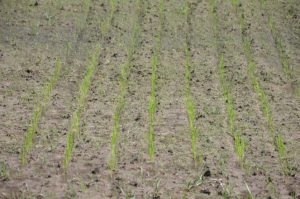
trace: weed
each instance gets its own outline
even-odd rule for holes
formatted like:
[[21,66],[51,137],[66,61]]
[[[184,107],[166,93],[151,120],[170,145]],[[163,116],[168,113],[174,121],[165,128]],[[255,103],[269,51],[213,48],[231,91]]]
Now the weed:
[[247,183],[245,182],[244,182],[246,186],[248,192],[247,197],[247,199],[254,199],[253,195]]
[[186,190],[189,191],[193,188],[198,186],[202,184],[204,180],[203,177],[203,175],[199,175],[196,179],[189,181],[186,186]]

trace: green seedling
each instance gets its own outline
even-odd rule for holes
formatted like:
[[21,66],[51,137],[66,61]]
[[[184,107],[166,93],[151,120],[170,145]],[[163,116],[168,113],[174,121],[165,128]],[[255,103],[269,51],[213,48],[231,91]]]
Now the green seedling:
[[1,178],[4,179],[8,179],[9,175],[8,168],[7,169],[7,164],[4,162],[0,162],[0,180]]
[[289,64],[288,57],[285,51],[285,47],[284,46],[281,38],[279,33],[277,32],[272,14],[270,14],[268,9],[266,7],[266,0],[261,0],[261,6],[262,8],[265,12],[268,18],[268,25],[272,35],[278,54],[280,58],[281,64],[285,75],[288,79],[292,79],[294,78]]
[[112,24],[113,20],[117,7],[119,1],[117,0],[109,0],[109,6],[110,8],[109,13],[109,17],[100,24],[101,25],[100,29],[102,33],[102,35],[107,35],[110,30],[110,28]]
[[157,105],[156,98],[156,90],[157,72],[158,58],[156,54],[152,59],[152,66],[151,85],[151,92],[149,102],[148,113],[149,111],[149,124],[148,143],[148,148],[150,159],[151,160],[155,159],[154,158],[155,153],[154,134],[154,124],[156,108],[156,103]]
[[235,150],[240,160],[240,162],[243,162],[244,160],[246,146],[245,142],[241,137],[240,133],[235,133],[234,138],[234,140]]
[[117,7],[118,1],[119,0],[109,0],[110,8],[110,13],[109,17],[110,21],[110,23],[112,19]]
[[239,2],[239,0],[231,0],[231,1],[233,5],[233,6],[237,6]]
[[240,0],[231,0],[231,2],[235,11],[236,14],[238,11],[238,5],[240,2]]
[[186,57],[185,62],[185,81],[186,89],[185,87],[186,96],[190,95],[190,88],[191,72],[190,70],[191,66],[190,62],[191,57],[189,48],[187,47],[186,46],[185,53]]
[[65,152],[65,157],[63,162],[65,170],[66,169],[67,169],[71,160],[72,156],[72,152],[74,147],[74,143],[76,136],[79,136],[80,129],[80,118],[81,114],[84,109],[86,100],[90,86],[92,78],[95,72],[97,64],[98,64],[98,59],[100,52],[100,46],[97,46],[92,55],[89,61],[86,73],[79,88],[79,92],[77,100],[77,105],[76,109],[73,113],[72,115],[71,122],[69,130],[67,134],[67,140]]
[[190,5],[188,1],[185,1],[185,3],[183,7],[181,9],[181,13],[185,16],[187,17],[190,12]]
[[78,37],[82,32],[85,28],[87,19],[88,17],[89,12],[91,3],[91,0],[83,0],[82,3],[82,7],[83,17],[77,18],[75,20],[76,33],[76,37]]
[[187,46],[185,50],[186,57],[185,64],[185,81],[186,87],[185,96],[185,104],[188,115],[189,125],[191,141],[193,157],[194,161],[197,161],[197,131],[195,123],[196,119],[196,114],[195,107],[191,94],[190,84],[191,74],[190,70],[191,66],[190,62],[191,57],[189,47]]
[[283,161],[285,161],[286,155],[286,150],[282,135],[280,134],[278,134],[275,138],[275,140],[276,144],[280,159]]
[[35,21],[37,22],[32,24],[31,35],[35,36],[39,34],[40,22],[41,21]]
[[134,54],[138,45],[138,41],[140,33],[141,25],[140,17],[142,16],[140,9],[141,0],[139,0],[138,3],[137,14],[138,12],[138,23],[134,25],[133,31],[129,46],[128,45],[127,52],[127,60],[125,64],[121,67],[121,71],[119,79],[120,89],[118,100],[114,114],[113,118],[113,128],[111,138],[111,156],[109,161],[108,164],[109,167],[112,171],[116,169],[118,158],[118,137],[120,133],[120,118],[125,106],[125,96],[127,92],[127,89],[128,77],[132,63]]
[[186,96],[186,100],[185,100],[187,112],[188,112],[189,126],[190,130],[190,134],[192,146],[193,157],[196,162],[197,158],[197,130],[195,124],[196,113],[195,112],[195,106],[191,96]]
[[[269,131],[270,134],[275,143],[274,146],[278,153],[281,164],[282,162],[282,167],[285,174],[290,173],[285,171],[289,170],[289,167],[288,163],[286,160],[286,154],[285,145],[283,141],[282,136],[280,133],[275,134],[276,131],[268,99],[258,79],[255,74],[256,65],[254,61],[253,54],[251,48],[252,48],[251,39],[246,33],[245,28],[245,20],[243,14],[238,14],[237,12],[237,16],[239,19],[240,25],[242,33],[242,37],[243,43],[244,53],[247,59],[248,65],[248,76],[249,76],[255,92],[257,93],[261,106],[264,117],[266,118]],[[268,22],[272,24],[270,27],[273,27],[273,22]]]
[[288,58],[285,52],[282,40],[278,37],[275,37],[275,43],[277,50],[278,50],[281,61],[281,62],[283,69],[284,72],[287,78],[291,79],[293,75],[288,62]]
[[159,56],[161,48],[161,35],[163,30],[164,12],[164,0],[160,0],[159,8],[160,24],[160,29],[157,35],[157,39],[155,51],[153,56],[152,59],[151,66],[152,64],[151,79],[151,91],[150,95],[148,108],[149,116],[149,122],[148,143],[148,150],[149,156],[151,161],[153,161],[155,154],[155,145],[154,141],[155,139],[154,126],[156,107],[157,104],[156,97],[157,67],[159,63]]
[[57,58],[55,65],[55,69],[52,75],[50,80],[45,85],[42,89],[42,94],[40,98],[40,99],[35,100],[37,101],[34,107],[33,115],[28,128],[27,132],[26,132],[23,145],[20,158],[21,160],[21,164],[24,165],[27,161],[27,156],[30,151],[32,147],[33,141],[33,139],[38,129],[39,122],[43,111],[47,108],[46,107],[50,100],[51,94],[52,91],[55,86],[60,75],[61,69],[61,60]]
[[246,149],[246,145],[244,140],[241,136],[240,133],[237,133],[234,125],[235,117],[235,113],[234,104],[229,85],[226,80],[225,73],[224,57],[222,54],[219,63],[219,72],[221,87],[223,91],[223,98],[224,96],[226,103],[227,101],[226,107],[231,135],[233,136],[234,141],[234,145],[235,151],[238,156],[241,163],[244,161],[244,154]]
[[164,20],[164,16],[165,4],[165,0],[160,0],[159,5],[159,11],[160,25],[162,25]]

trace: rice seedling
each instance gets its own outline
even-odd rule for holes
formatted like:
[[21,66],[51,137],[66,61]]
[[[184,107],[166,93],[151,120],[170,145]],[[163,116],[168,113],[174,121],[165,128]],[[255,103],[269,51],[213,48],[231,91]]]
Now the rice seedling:
[[9,178],[9,172],[7,166],[8,165],[4,162],[0,162],[0,178],[1,180],[5,180]]
[[20,157],[21,163],[23,166],[27,161],[27,156],[30,151],[32,147],[33,141],[33,139],[38,129],[40,118],[42,114],[50,100],[52,90],[56,84],[61,72],[61,60],[57,59],[55,64],[55,68],[53,73],[50,79],[44,86],[42,89],[40,99],[37,99],[35,104],[34,107],[33,115],[31,120],[27,131],[25,135],[24,141]]
[[116,108],[113,118],[113,129],[111,139],[111,157],[109,163],[109,167],[113,170],[115,169],[117,162],[117,152],[118,154],[117,148],[117,144],[118,138],[120,131],[120,117],[125,105],[125,97],[127,90],[127,86],[128,72],[130,65],[130,63],[127,63],[122,67],[120,76],[119,80],[120,86],[120,91]]
[[196,119],[196,110],[195,106],[191,92],[191,49],[190,51],[191,45],[191,38],[190,34],[191,28],[191,4],[187,1],[186,0],[185,4],[182,9],[182,13],[183,13],[186,19],[186,27],[187,25],[186,33],[185,54],[185,105],[187,112],[188,116],[191,145],[192,149],[193,159],[195,163],[200,162],[201,157],[198,155],[197,140],[198,138],[196,124],[195,125]]
[[240,2],[238,1],[240,0],[231,0],[232,3],[235,8],[238,4]]
[[245,19],[243,14],[241,13],[237,13],[237,15],[240,25],[242,34],[242,38],[244,53],[246,57],[248,64],[248,74],[254,90],[258,96],[264,117],[266,118],[267,124],[271,138],[273,139],[273,144],[275,148],[278,153],[281,165],[282,165],[283,172],[287,175],[290,173],[289,165],[287,160],[286,159],[286,153],[285,146],[281,133],[276,131],[275,125],[273,119],[268,99],[258,79],[255,74],[256,65],[253,56],[252,49],[251,51],[252,45],[251,41],[252,42],[251,38],[247,35],[247,32],[245,26]]
[[83,30],[84,30],[86,24],[86,20],[87,20],[91,4],[91,0],[83,0],[82,5],[82,9],[83,17],[76,18],[75,20],[76,34],[80,36],[81,35]]
[[197,159],[197,130],[195,124],[195,114],[196,116],[195,110],[195,106],[192,98],[189,94],[185,99],[186,109],[187,109],[189,122],[190,134],[192,146],[193,159],[196,161]]
[[226,107],[226,112],[227,110],[229,124],[230,132],[233,137],[234,141],[234,145],[235,151],[238,156],[241,163],[243,163],[245,157],[244,155],[246,148],[246,144],[245,140],[241,137],[241,135],[236,129],[234,124],[235,118],[235,112],[233,99],[228,82],[227,83],[225,76],[225,72],[224,57],[222,54],[219,63],[219,74],[221,87],[223,92],[223,96],[226,102],[227,102]]
[[186,89],[185,87],[186,95],[190,95],[190,84],[191,74],[190,69],[191,65],[190,64],[191,60],[190,60],[191,58],[190,51],[189,47],[186,47],[185,52],[186,59],[185,60],[185,81],[186,79],[185,83]]
[[235,152],[237,155],[241,164],[243,164],[245,159],[246,141],[242,138],[238,128],[235,127],[235,118],[236,116],[234,104],[234,98],[231,93],[231,86],[230,82],[227,81],[226,77],[226,73],[224,61],[224,56],[222,52],[222,46],[224,45],[217,40],[220,38],[218,28],[218,19],[216,14],[217,10],[217,1],[215,0],[210,0],[211,12],[212,18],[214,25],[214,33],[216,41],[216,46],[217,54],[220,56],[219,61],[219,68],[218,66],[220,84],[224,100],[225,100],[226,104],[226,109],[229,127],[230,132],[233,138]]
[[116,11],[118,4],[119,0],[109,0],[109,6],[110,8],[109,13],[109,17],[106,18],[103,23],[100,23],[100,29],[103,35],[107,35],[107,34],[109,31],[113,21],[114,15]]
[[81,114],[84,109],[86,100],[90,86],[92,78],[95,72],[97,64],[98,64],[98,59],[100,52],[100,46],[97,46],[93,52],[89,61],[85,76],[84,77],[81,83],[79,88],[79,92],[77,100],[77,105],[76,109],[73,113],[71,118],[71,122],[69,130],[67,134],[67,140],[65,152],[64,164],[64,168],[67,169],[71,160],[72,156],[72,152],[74,147],[75,136],[79,136],[80,128],[80,120]]
[[90,6],[91,0],[84,0],[83,3],[83,9],[85,14],[87,14]]
[[277,31],[275,26],[273,17],[271,13],[269,13],[269,10],[265,7],[267,3],[266,0],[260,0],[261,8],[266,13],[267,17],[268,26],[271,32],[272,38],[273,36],[274,43],[278,53],[285,76],[289,79],[293,79],[293,75],[289,64],[288,57],[286,53],[284,45],[279,33]]
[[150,93],[148,109],[149,115],[149,122],[148,143],[148,151],[150,158],[151,161],[153,161],[155,153],[155,146],[154,140],[155,135],[154,132],[154,125],[156,108],[157,102],[156,97],[156,93],[157,71],[157,67],[159,63],[159,55],[161,47],[161,37],[163,26],[162,28],[164,21],[164,0],[160,0],[159,9],[160,26],[159,31],[157,35],[157,41],[155,51],[153,56],[152,59],[151,66],[152,64],[151,79],[151,93]]
[[231,2],[235,11],[236,14],[238,11],[238,5],[240,1],[241,0],[231,0]]
[[41,21],[37,20],[32,22],[31,35],[33,36],[37,36],[39,33],[40,26],[40,22]]
[[156,103],[157,105],[156,98],[156,88],[157,74],[158,56],[156,55],[154,55],[152,59],[152,66],[151,85],[151,92],[150,96],[148,109],[149,115],[149,124],[148,143],[148,148],[150,159],[151,160],[155,159],[154,158],[155,153],[154,134],[154,124],[156,108]]
[[[165,4],[165,0],[160,0],[159,5],[159,13],[160,23],[160,27],[162,28],[162,26],[164,23],[164,16]],[[160,31],[161,33],[162,29],[160,30]]]
[[127,60],[125,64],[121,67],[121,71],[119,79],[120,89],[120,91],[116,107],[113,118],[113,128],[111,138],[111,156],[108,165],[111,170],[115,170],[117,165],[118,155],[118,137],[120,133],[120,118],[125,106],[125,98],[127,91],[128,76],[129,74],[133,59],[133,56],[135,52],[138,45],[138,41],[141,29],[141,27],[140,27],[142,23],[141,19],[143,11],[139,10],[141,9],[141,1],[143,0],[138,0],[137,17],[137,23],[134,25],[131,39],[127,49]]
[[242,162],[240,163],[243,163],[245,156],[246,143],[242,138],[240,133],[235,133],[234,136],[234,142],[235,150],[238,156],[240,161]]
[[122,67],[120,76],[119,80],[120,86],[120,91],[116,108],[113,118],[113,129],[111,139],[111,157],[109,162],[109,166],[112,171],[116,168],[117,160],[117,152],[118,154],[117,148],[117,144],[118,138],[120,131],[120,117],[125,105],[125,98],[127,90],[128,72],[131,63],[127,63],[129,64],[126,64]]
[[110,24],[111,24],[113,17],[114,14],[116,10],[118,2],[118,0],[109,0],[110,7],[110,11],[109,20]]
[[282,39],[278,38],[280,37],[275,37],[275,44],[279,53],[279,56],[281,60],[281,65],[282,63],[283,70],[286,76],[286,77],[291,78],[293,78],[292,72],[288,61],[288,58],[284,49],[285,49],[283,45]]
[[185,82],[186,86],[185,93],[185,104],[188,115],[189,125],[190,134],[192,149],[193,157],[194,161],[197,161],[197,129],[195,124],[196,118],[196,114],[195,107],[193,99],[191,95],[190,81],[191,77],[190,66],[191,68],[190,60],[191,58],[190,51],[189,47],[186,47],[185,52],[186,57],[185,64]]

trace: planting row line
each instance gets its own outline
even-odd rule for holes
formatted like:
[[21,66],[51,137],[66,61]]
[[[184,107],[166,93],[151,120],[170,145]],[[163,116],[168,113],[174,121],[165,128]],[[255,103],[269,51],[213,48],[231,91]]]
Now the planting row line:
[[[71,120],[70,128],[67,135],[67,147],[65,153],[64,163],[65,167],[67,167],[71,159],[75,135],[79,132],[80,119],[80,115],[84,108],[85,101],[88,94],[90,83],[92,77],[95,72],[98,62],[98,58],[100,50],[100,46],[96,46],[95,50],[91,53],[91,57],[89,61],[85,76],[80,86],[79,95],[77,99],[77,109],[73,112]],[[27,161],[27,156],[32,146],[33,139],[38,129],[39,121],[42,114],[45,110],[45,105],[49,102],[51,95],[52,90],[58,80],[59,76],[61,72],[61,61],[58,59],[56,63],[55,71],[52,78],[48,84],[42,89],[43,97],[39,100],[35,106],[32,119],[24,139],[24,142],[21,154],[21,164],[24,165]],[[80,30],[77,35],[77,41],[80,36],[80,34],[84,34],[82,32],[89,13],[91,0],[86,0],[83,2],[84,18],[85,19],[81,19],[82,23],[76,25],[76,27]],[[67,59],[71,58],[69,52],[69,47],[67,50]],[[111,12],[109,16],[112,16]]]
[[266,13],[267,20],[269,29],[270,29],[273,41],[274,41],[276,49],[277,49],[278,53],[281,63],[283,70],[287,78],[293,78],[293,74],[288,61],[288,57],[286,53],[284,45],[281,37],[280,36],[280,35],[276,29],[272,13],[266,8],[267,3],[266,0],[260,0],[261,9]]
[[[230,132],[233,138],[235,151],[239,159],[240,164],[241,168],[245,170],[249,178],[249,167],[251,163],[250,159],[248,160],[246,156],[247,149],[248,144],[246,139],[242,137],[241,132],[237,123],[236,118],[238,118],[235,105],[235,100],[232,94],[232,82],[226,78],[226,68],[224,62],[224,58],[226,54],[225,45],[226,38],[222,38],[219,27],[220,25],[219,20],[217,15],[218,11],[217,6],[217,0],[210,0],[212,18],[214,26],[214,33],[216,41],[217,57],[218,55],[219,65],[218,69],[219,71],[219,76],[221,88],[226,105],[226,109]],[[254,197],[249,187],[246,182],[248,198],[252,198]],[[274,187],[274,184],[271,182],[269,182],[270,187]],[[250,147],[249,151],[252,149]],[[265,180],[268,181],[268,179]]]
[[156,94],[157,85],[156,87],[157,81],[157,68],[160,63],[161,42],[164,20],[164,0],[160,0],[159,11],[159,21],[160,21],[158,34],[157,35],[157,40],[156,47],[154,51],[154,56],[153,54],[151,65],[152,65],[151,74],[151,93],[149,99],[148,111],[149,113],[149,124],[148,143],[148,153],[149,151],[150,160],[154,160],[155,150],[155,133],[154,131],[155,115],[157,103]]
[[64,168],[68,168],[70,161],[72,157],[72,153],[76,136],[79,136],[80,129],[80,125],[81,119],[80,121],[82,111],[84,110],[85,104],[93,75],[94,75],[98,62],[98,58],[100,53],[100,46],[97,46],[95,50],[93,52],[88,64],[87,70],[79,89],[79,95],[77,99],[77,107],[75,111],[73,113],[71,118],[71,122],[69,130],[67,134],[67,139],[64,162]]
[[190,33],[192,29],[191,21],[192,11],[191,5],[192,4],[187,1],[184,8],[184,12],[186,19],[187,30],[186,31],[185,53],[185,104],[188,116],[189,126],[190,135],[192,150],[193,158],[196,164],[198,158],[197,140],[198,138],[196,124],[195,125],[196,119],[196,110],[193,98],[191,92],[191,37]]
[[[234,143],[234,148],[239,160],[242,167],[245,159],[246,142],[241,136],[240,130],[236,127],[235,122],[236,115],[234,103],[234,98],[232,95],[231,87],[231,83],[227,81],[226,74],[224,62],[224,55],[222,51],[223,44],[220,37],[219,30],[218,25],[219,27],[219,22],[218,18],[216,14],[217,10],[217,4],[216,0],[210,0],[212,19],[213,17],[214,31],[214,35],[216,42],[216,46],[218,59],[219,65],[218,63],[219,79],[223,96],[224,99],[226,103],[226,110],[227,114],[230,133],[232,135]],[[217,40],[220,39],[220,41]]]
[[45,111],[50,99],[53,88],[55,87],[61,72],[61,62],[59,58],[56,61],[54,71],[50,79],[44,86],[42,89],[40,99],[36,99],[36,100],[32,117],[27,131],[25,135],[24,142],[22,148],[20,159],[21,160],[21,164],[24,165],[27,163],[27,156],[30,151],[32,147],[34,137],[38,130],[39,122],[42,115]]
[[[67,169],[72,158],[72,153],[74,145],[75,138],[79,136],[80,130],[81,114],[84,109],[86,100],[88,96],[88,92],[91,84],[91,81],[95,73],[99,59],[100,50],[100,46],[96,46],[94,50],[92,51],[87,70],[79,89],[79,95],[77,99],[77,107],[75,111],[74,111],[72,115],[71,122],[69,130],[67,134],[67,141],[65,153],[64,164],[65,169]],[[113,18],[116,10],[117,2],[116,0],[110,0],[110,11],[106,19],[105,23],[101,24],[102,26],[100,27],[101,33],[103,37],[107,36],[109,32],[112,25]],[[89,7],[90,0],[86,0],[85,2],[87,7]]]
[[113,118],[113,128],[111,138],[111,156],[109,162],[109,166],[111,170],[115,170],[117,165],[118,157],[118,139],[120,132],[120,118],[125,106],[125,98],[127,91],[128,78],[132,64],[133,56],[137,48],[138,44],[138,40],[140,35],[142,20],[144,6],[142,0],[138,0],[136,5],[137,9],[136,23],[134,25],[132,35],[131,42],[126,50],[127,50],[127,58],[126,62],[121,68],[121,72],[119,77],[120,91],[116,107]]
[[[49,102],[51,95],[51,93],[57,82],[60,74],[61,72],[61,66],[62,64],[60,59],[57,59],[54,72],[50,80],[44,87],[42,91],[41,99],[36,99],[36,103],[34,107],[33,115],[31,120],[24,138],[24,141],[20,158],[21,162],[21,166],[27,163],[27,156],[30,151],[32,147],[34,137],[37,132],[39,124],[40,118],[41,117],[43,112],[45,112],[46,106]],[[85,13],[87,13],[88,12],[89,4],[87,4],[85,9]],[[82,30],[84,28],[80,27],[78,27]],[[68,53],[68,48],[67,50],[67,55]]]
[[243,13],[243,9],[238,6],[238,1],[232,0],[232,4],[235,9],[237,18],[238,18],[240,27],[241,28],[242,38],[244,53],[246,57],[248,64],[248,74],[254,90],[257,94],[261,105],[262,111],[267,121],[267,125],[269,130],[270,136],[272,137],[274,146],[279,156],[283,171],[286,175],[290,174],[290,170],[288,162],[286,158],[286,150],[282,135],[281,133],[276,130],[267,96],[255,74],[256,65],[253,57],[252,48],[252,41],[250,37],[247,33],[247,30],[245,22],[245,17]]

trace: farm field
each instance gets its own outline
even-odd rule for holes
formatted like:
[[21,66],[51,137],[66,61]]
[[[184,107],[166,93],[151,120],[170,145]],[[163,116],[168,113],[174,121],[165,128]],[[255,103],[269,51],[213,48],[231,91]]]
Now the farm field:
[[176,0],[11,0],[0,0],[0,199],[113,198],[136,199],[142,198],[157,199],[173,198],[188,199],[222,198],[229,199],[300,199],[300,5],[298,0]]

